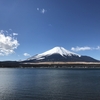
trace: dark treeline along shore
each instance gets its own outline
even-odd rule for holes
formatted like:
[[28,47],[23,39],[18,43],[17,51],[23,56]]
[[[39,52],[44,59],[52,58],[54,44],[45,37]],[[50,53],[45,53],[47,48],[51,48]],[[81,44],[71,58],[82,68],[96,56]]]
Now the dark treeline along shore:
[[37,68],[51,68],[49,67],[54,68],[100,68],[100,62],[44,62],[30,63],[24,62],[10,61],[1,61],[0,64],[0,68],[24,68],[28,67]]

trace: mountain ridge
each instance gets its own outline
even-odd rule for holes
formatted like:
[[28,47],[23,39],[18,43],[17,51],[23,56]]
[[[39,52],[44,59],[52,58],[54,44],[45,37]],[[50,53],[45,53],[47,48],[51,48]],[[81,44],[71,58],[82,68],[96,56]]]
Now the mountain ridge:
[[97,62],[99,61],[91,57],[87,56],[80,55],[73,52],[69,51],[62,47],[57,47],[59,46],[55,47],[47,51],[40,54],[38,54],[29,58],[26,60],[24,61],[33,62],[43,62],[47,61],[48,62],[57,61],[61,62],[60,61],[66,62],[71,61],[69,62],[74,62],[79,61],[79,62],[83,61],[88,62]]

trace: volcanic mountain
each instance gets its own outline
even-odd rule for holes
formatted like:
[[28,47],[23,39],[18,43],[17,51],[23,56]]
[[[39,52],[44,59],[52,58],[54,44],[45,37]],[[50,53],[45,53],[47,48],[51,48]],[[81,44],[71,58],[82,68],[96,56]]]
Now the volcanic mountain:
[[54,48],[47,51],[43,53],[39,54],[36,55],[31,57],[24,61],[29,62],[57,62],[55,61],[60,62],[97,62],[99,61],[91,57],[87,56],[83,56],[69,51],[62,47],[54,47]]

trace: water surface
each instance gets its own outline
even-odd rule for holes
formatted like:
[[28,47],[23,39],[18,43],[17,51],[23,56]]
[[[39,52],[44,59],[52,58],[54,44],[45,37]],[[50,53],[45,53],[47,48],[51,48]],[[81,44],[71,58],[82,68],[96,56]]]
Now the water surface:
[[92,69],[68,69],[46,68],[23,68],[0,68],[0,100],[100,100],[100,70]]

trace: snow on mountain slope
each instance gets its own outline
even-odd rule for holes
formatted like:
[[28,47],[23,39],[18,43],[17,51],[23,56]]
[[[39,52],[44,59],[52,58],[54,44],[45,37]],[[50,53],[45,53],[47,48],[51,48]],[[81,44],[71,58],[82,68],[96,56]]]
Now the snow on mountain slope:
[[67,50],[62,47],[54,47],[54,48],[47,51],[43,53],[39,54],[27,59],[28,60],[34,60],[32,59],[40,60],[45,58],[45,56],[49,56],[55,54],[59,54],[64,57],[65,56],[76,56],[81,57],[81,55],[71,52]]

